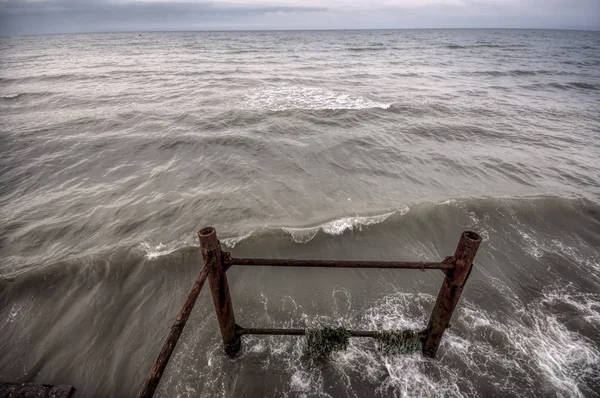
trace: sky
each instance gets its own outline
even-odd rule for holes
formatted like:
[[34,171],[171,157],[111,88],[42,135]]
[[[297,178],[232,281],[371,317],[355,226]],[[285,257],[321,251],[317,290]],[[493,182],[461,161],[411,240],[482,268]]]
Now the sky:
[[463,28],[527,28],[550,29],[583,29],[600,30],[600,0],[331,0],[178,0],[174,1],[154,0],[0,0],[0,36],[32,34],[91,32],[142,31],[231,30],[360,29]]

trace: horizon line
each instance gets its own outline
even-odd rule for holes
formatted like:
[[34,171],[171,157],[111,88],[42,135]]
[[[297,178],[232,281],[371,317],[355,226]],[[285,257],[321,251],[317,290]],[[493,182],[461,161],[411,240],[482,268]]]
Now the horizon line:
[[470,28],[466,27],[438,28],[430,27],[424,28],[330,28],[296,29],[270,29],[266,28],[256,29],[208,29],[164,30],[160,29],[154,30],[137,30],[87,31],[63,32],[34,33],[24,34],[0,34],[2,38],[20,37],[43,36],[73,35],[82,34],[100,34],[123,33],[197,33],[220,32],[307,32],[330,31],[371,31],[416,30],[524,30],[547,31],[569,31],[592,32],[600,32],[600,29],[586,28],[550,28],[502,27],[485,27]]

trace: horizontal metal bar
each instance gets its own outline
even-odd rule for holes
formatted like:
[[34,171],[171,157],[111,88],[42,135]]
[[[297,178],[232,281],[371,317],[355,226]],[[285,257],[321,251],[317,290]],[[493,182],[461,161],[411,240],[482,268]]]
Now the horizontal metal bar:
[[[287,329],[265,328],[243,328],[239,326],[236,326],[236,334],[240,335],[283,335],[302,336],[306,334],[306,329]],[[376,331],[367,331],[347,330],[351,337],[374,337]],[[419,334],[423,334],[423,332],[419,332]]]
[[430,269],[437,269],[448,270],[454,268],[454,262],[417,262],[395,261],[364,261],[360,260],[356,261],[334,260],[308,260],[286,259],[241,258],[235,258],[227,257],[224,262],[228,269],[230,265],[257,266],[279,266],[302,267],[324,267],[347,268],[370,268],[415,269],[421,270]]
[[[283,335],[302,336],[306,334],[306,329],[285,329],[263,328],[244,328],[238,327],[236,331],[237,335],[244,335],[248,334],[255,335]],[[374,333],[373,331],[362,331],[346,330],[350,335],[354,337],[373,337]]]

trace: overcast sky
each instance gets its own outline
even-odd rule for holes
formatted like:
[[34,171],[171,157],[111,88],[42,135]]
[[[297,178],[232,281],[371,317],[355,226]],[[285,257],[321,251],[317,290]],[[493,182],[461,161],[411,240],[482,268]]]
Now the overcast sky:
[[0,35],[114,31],[281,29],[362,29],[385,28],[519,28],[600,29],[600,0],[328,0],[183,0],[175,1],[153,0],[0,0]]

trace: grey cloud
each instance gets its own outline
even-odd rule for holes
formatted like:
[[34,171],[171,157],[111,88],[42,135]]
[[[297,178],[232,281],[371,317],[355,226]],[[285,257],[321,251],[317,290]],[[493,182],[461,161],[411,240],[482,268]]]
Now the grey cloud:
[[96,0],[65,0],[38,2],[26,2],[11,0],[0,5],[0,35],[23,34],[64,33],[87,31],[169,30],[212,29],[235,27],[236,22],[243,25],[245,20],[275,13],[309,13],[325,11],[325,8],[315,8],[276,6],[227,6],[213,3],[169,2],[127,2],[119,3]]
[[143,2],[96,0],[50,0],[44,1],[0,0],[0,35],[83,32],[89,31],[184,30],[246,29],[294,29],[409,28],[535,28],[600,29],[600,0],[574,0],[570,1],[554,0],[496,0],[492,1],[476,0],[465,0],[462,6],[431,3],[420,7],[403,7],[389,4],[380,6],[372,2],[364,2],[362,8],[349,8],[338,5],[329,7],[307,7],[305,1],[298,0],[295,6],[286,5],[276,6],[231,5],[217,2]]

